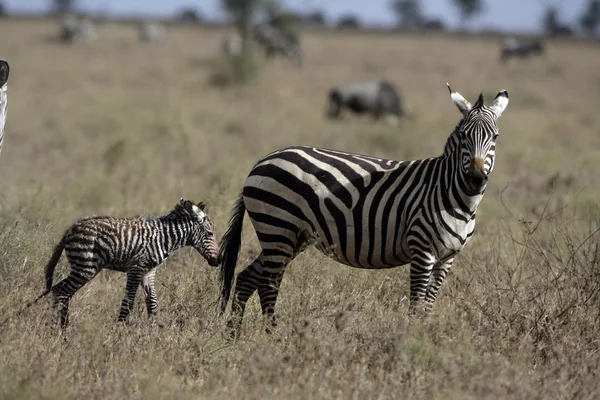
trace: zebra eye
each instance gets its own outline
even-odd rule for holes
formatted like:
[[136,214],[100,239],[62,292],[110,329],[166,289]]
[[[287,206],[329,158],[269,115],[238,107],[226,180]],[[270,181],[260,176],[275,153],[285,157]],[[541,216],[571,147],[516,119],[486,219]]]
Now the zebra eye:
[[493,140],[496,141],[499,135],[500,134],[496,133],[493,135]]

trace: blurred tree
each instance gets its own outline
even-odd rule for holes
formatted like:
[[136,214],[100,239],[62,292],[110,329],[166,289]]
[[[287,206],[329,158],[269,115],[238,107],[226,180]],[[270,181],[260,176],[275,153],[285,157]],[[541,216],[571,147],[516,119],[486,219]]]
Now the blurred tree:
[[546,10],[542,19],[542,25],[545,32],[550,36],[570,36],[572,33],[572,29],[567,25],[561,23],[558,18],[559,13],[558,9],[554,6],[549,6]]
[[65,14],[73,11],[74,8],[76,3],[76,0],[52,0],[53,9],[55,13],[61,14]]
[[177,19],[183,22],[190,23],[199,23],[203,20],[200,14],[197,10],[192,7],[185,7],[180,10],[177,15]]
[[259,13],[263,14],[265,22],[286,34],[296,35],[300,25],[301,25],[302,19],[300,15],[290,12],[284,11],[279,0],[262,0],[262,2],[259,6]]
[[391,7],[397,16],[398,25],[405,27],[417,27],[422,25],[424,21],[423,15],[421,9],[421,5],[420,0],[392,0]]
[[600,22],[600,0],[589,0],[587,8],[581,16],[579,22],[580,27],[586,35],[593,36],[597,33],[597,29]]
[[459,10],[461,21],[464,28],[465,23],[470,20],[478,14],[483,11],[483,0],[452,0],[455,5]]
[[321,11],[313,11],[306,15],[305,20],[307,22],[314,25],[321,26],[326,24],[326,19],[324,13]]
[[360,27],[360,23],[357,17],[353,15],[346,15],[339,18],[337,25],[338,28],[359,29]]
[[0,17],[3,17],[7,16],[6,6],[5,5],[4,1],[0,1]]
[[[259,6],[265,4],[267,0],[222,0],[222,5],[232,19],[242,39],[242,53],[246,52],[248,48],[248,44],[251,33],[252,22],[253,18],[259,10]],[[277,3],[273,0],[269,0],[269,3],[273,4]],[[269,7],[274,7],[273,5],[269,5]]]

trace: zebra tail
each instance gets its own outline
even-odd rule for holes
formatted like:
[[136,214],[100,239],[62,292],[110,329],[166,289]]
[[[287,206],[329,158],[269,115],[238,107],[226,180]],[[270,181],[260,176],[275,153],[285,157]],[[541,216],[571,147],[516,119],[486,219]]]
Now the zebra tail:
[[246,210],[242,194],[241,193],[234,206],[228,228],[223,237],[221,242],[219,259],[221,260],[221,272],[220,270],[222,288],[221,293],[221,305],[220,314],[222,315],[224,312],[230,297],[234,274],[241,244],[242,231],[243,225],[244,214]]
[[35,299],[27,304],[25,308],[26,309],[51,292],[53,279],[53,274],[56,266],[61,256],[65,246],[65,234],[59,243],[55,247],[51,257],[46,266],[45,270],[45,274],[46,290],[40,295]]

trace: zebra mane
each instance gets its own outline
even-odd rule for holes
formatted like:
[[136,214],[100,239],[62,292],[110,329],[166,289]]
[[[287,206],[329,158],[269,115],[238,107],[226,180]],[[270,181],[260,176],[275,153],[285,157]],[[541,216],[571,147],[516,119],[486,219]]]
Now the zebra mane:
[[190,219],[195,219],[196,216],[191,213],[184,206],[180,204],[177,204],[173,210],[170,213],[163,217],[165,219],[169,220]]

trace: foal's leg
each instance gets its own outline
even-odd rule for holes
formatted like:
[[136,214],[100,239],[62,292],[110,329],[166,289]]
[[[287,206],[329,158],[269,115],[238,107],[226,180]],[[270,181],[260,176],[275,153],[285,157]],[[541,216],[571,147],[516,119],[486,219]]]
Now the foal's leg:
[[158,305],[157,300],[154,283],[156,267],[145,274],[142,279],[142,284],[146,297],[145,299],[146,303],[148,317],[152,317],[156,315],[157,305]]
[[127,275],[126,290],[125,297],[123,298],[118,320],[120,322],[126,321],[129,315],[130,311],[133,307],[138,286],[139,286],[141,282],[145,272],[144,270],[138,267],[131,267],[126,271]]

